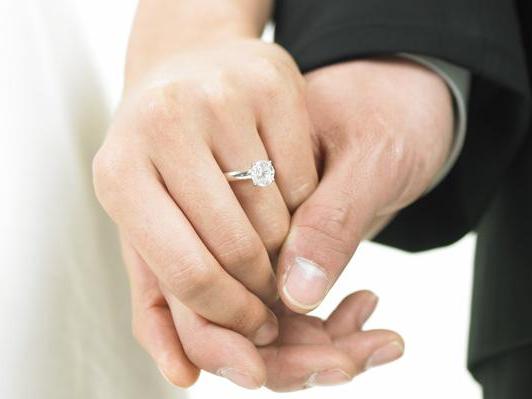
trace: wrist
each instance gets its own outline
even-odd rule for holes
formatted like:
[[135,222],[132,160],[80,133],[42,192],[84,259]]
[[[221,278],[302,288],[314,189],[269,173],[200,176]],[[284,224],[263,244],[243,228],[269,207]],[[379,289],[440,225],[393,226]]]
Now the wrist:
[[162,0],[155,2],[151,0],[141,0],[138,7],[129,42],[125,75],[125,84],[126,88],[142,78],[144,74],[171,57],[189,51],[215,46],[235,40],[259,38],[266,23],[271,13],[272,2],[267,0],[256,3],[239,0],[198,0],[193,2],[170,0]]

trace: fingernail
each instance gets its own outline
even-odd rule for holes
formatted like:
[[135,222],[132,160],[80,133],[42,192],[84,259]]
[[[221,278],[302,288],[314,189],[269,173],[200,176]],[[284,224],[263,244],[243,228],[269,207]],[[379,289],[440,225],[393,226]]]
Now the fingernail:
[[378,296],[371,292],[371,296],[364,304],[359,317],[358,324],[359,326],[363,326],[368,320],[373,313],[374,312],[379,300]]
[[343,384],[348,382],[352,379],[347,373],[340,369],[331,369],[333,370],[328,370],[317,372],[311,375],[307,381],[304,387],[321,386],[327,386]]
[[278,325],[276,321],[268,320],[256,331],[253,341],[255,344],[260,346],[269,344],[274,341],[277,337],[278,333]]
[[158,367],[158,368],[161,374],[166,381],[171,385],[175,387],[176,385],[172,383],[168,377],[163,369],[159,366]]
[[241,372],[233,368],[227,367],[228,368],[223,368],[217,371],[216,374],[223,377],[228,379],[234,383],[242,387],[249,389],[255,389],[259,388],[263,385],[259,383],[251,376]]
[[378,349],[370,356],[366,365],[366,369],[382,365],[393,361],[397,359],[403,355],[404,351],[404,347],[402,343],[398,341],[393,341]]
[[293,264],[288,269],[283,288],[283,291],[288,300],[297,306],[306,309],[312,309],[319,305],[326,294],[329,287],[329,281],[325,272],[320,266],[311,261],[301,257],[296,257]]

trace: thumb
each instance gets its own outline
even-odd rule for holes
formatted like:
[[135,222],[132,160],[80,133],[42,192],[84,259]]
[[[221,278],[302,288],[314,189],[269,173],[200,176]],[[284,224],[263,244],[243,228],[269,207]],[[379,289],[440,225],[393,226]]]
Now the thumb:
[[277,273],[280,295],[283,301],[291,310],[305,314],[319,305],[351,258],[373,219],[376,211],[376,199],[369,184],[363,184],[364,174],[360,170],[356,171],[354,165],[340,161],[327,167],[320,183],[314,192],[297,210],[293,216],[290,230],[280,253]]

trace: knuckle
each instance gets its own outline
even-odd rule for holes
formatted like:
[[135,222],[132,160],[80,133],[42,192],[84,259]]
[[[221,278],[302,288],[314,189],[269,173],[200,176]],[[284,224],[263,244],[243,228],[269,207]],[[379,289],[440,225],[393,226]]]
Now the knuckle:
[[290,189],[290,194],[289,192],[290,200],[290,211],[296,210],[303,202],[309,198],[316,188],[318,184],[318,176],[316,172],[310,176],[304,176],[301,180],[297,179],[296,180]]
[[242,268],[245,270],[249,268],[249,265],[253,264],[260,260],[260,259],[263,254],[263,248],[259,239],[237,227],[230,231],[226,231],[220,235],[223,239],[218,243],[216,244],[217,252],[220,262],[224,266],[231,269],[232,272],[240,272]]
[[217,120],[221,120],[227,112],[228,107],[236,102],[237,98],[237,94],[230,84],[225,83],[226,78],[220,77],[213,83],[201,87],[197,95],[200,106],[203,108],[207,115]]
[[289,230],[290,226],[290,222],[289,217],[284,218],[278,218],[266,224],[268,225],[267,230],[264,232],[262,237],[263,243],[268,253],[272,254],[277,253],[280,249],[285,240]]
[[141,129],[141,133],[147,136],[150,141],[156,143],[160,143],[164,145],[175,138],[175,127],[182,118],[182,106],[179,104],[178,95],[180,83],[175,82],[171,85],[160,87],[148,91],[138,100],[138,112]]
[[212,270],[205,262],[194,255],[185,255],[179,257],[170,263],[167,283],[171,291],[181,300],[185,302],[202,296],[212,286],[213,280],[213,274]]
[[261,312],[250,312],[249,307],[243,302],[240,307],[236,308],[232,316],[231,321],[232,329],[241,333],[248,336],[253,334],[262,325],[266,318]]
[[263,96],[270,98],[275,97],[279,95],[279,90],[283,88],[284,76],[281,67],[267,59],[260,59],[256,65],[258,78],[257,81],[257,86]]
[[406,203],[412,201],[419,190],[419,188],[426,182],[418,177],[425,175],[423,172],[427,168],[424,156],[417,156],[407,141],[391,135],[384,129],[380,129],[383,131],[380,135],[378,142],[373,148],[377,150],[376,152],[380,157],[380,165],[386,165],[386,172],[383,176],[384,182],[383,187],[388,187],[380,201],[382,207],[386,204]]
[[248,313],[245,308],[237,309],[232,318],[232,326],[235,331],[243,332],[246,334],[253,330],[253,320],[250,318]]
[[[371,166],[369,171],[380,180],[381,184],[368,188],[373,196],[376,208],[388,207],[391,202],[394,209],[397,203],[405,204],[413,200],[412,193],[417,193],[416,187],[420,185],[419,172],[427,168],[425,158],[416,153],[416,145],[412,145],[412,134],[403,134],[397,130],[398,126],[395,110],[380,104],[373,100],[361,107],[360,118],[349,120],[348,124],[352,123],[355,131],[356,142],[349,142],[348,145],[355,150],[355,144],[359,143],[358,147],[371,148],[371,152],[367,152],[367,164]],[[350,126],[343,126],[346,131]]]
[[413,154],[407,152],[402,154],[398,153],[405,149],[395,148],[395,152],[390,153],[390,164],[396,164],[401,166],[392,171],[389,177],[390,181],[395,183],[395,194],[388,199],[390,209],[399,209],[406,206],[417,198],[430,183],[430,176],[426,174],[427,164],[424,157],[417,157]]
[[395,138],[393,138],[388,135],[383,135],[385,136],[383,140],[384,142],[386,157],[386,161],[391,167],[390,169],[393,171],[400,171],[404,170],[411,165],[412,158],[410,153],[408,150],[408,145],[402,140]]
[[361,113],[364,116],[358,121],[359,125],[357,130],[363,134],[365,139],[372,148],[373,154],[383,159],[383,161],[390,163],[388,167],[389,171],[402,171],[409,158],[409,146],[406,140],[402,139],[403,135],[399,135],[397,131],[397,123],[395,119],[393,110],[389,110],[378,104],[373,102],[365,105]]
[[288,67],[280,63],[267,60],[264,60],[257,69],[256,75],[259,78],[254,80],[253,88],[260,94],[260,99],[264,101],[269,107],[273,106],[281,108],[294,115],[300,115],[307,112],[307,106],[305,84],[300,80],[299,75],[294,74]]
[[354,247],[352,248],[351,242],[357,241],[352,236],[350,240],[345,237],[332,233],[324,225],[316,224],[307,224],[297,227],[308,237],[310,234],[313,238],[308,241],[316,243],[308,245],[315,245],[308,248],[309,251],[316,251],[319,247],[319,251],[314,258],[318,258],[319,257],[333,264],[339,264],[343,263],[353,255]]
[[312,237],[312,241],[344,255],[351,255],[352,249],[352,243],[360,241],[360,233],[356,231],[353,221],[353,211],[347,203],[338,203],[329,205],[313,205],[306,208],[304,213],[300,218],[306,222],[298,225],[298,229],[307,230]]
[[[427,157],[431,152],[421,148],[419,139],[415,132],[398,131],[397,122],[393,116],[398,113],[393,111],[397,108],[383,109],[375,104],[369,112],[364,113],[368,119],[366,123],[366,133],[369,137],[372,150],[372,155],[376,161],[377,171],[382,179],[381,190],[375,189],[380,192],[378,202],[380,207],[386,207],[386,211],[399,209],[414,201],[430,183],[432,175],[429,171],[434,163],[434,157]],[[400,124],[398,129],[402,129]]]
[[158,87],[147,91],[139,100],[138,106],[142,116],[142,119],[150,124],[163,122],[175,116],[177,102],[174,93],[173,86],[164,86],[162,87]]
[[117,195],[120,191],[125,177],[129,173],[127,163],[119,154],[119,152],[114,152],[102,147],[95,155],[92,162],[93,178],[93,183],[96,195],[99,201],[104,205],[111,205],[117,197]]

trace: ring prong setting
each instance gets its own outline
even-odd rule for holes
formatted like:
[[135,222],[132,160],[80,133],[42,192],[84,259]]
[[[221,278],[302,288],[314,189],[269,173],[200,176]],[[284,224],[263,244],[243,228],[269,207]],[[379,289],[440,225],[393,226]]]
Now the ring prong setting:
[[275,170],[273,166],[272,161],[268,160],[260,160],[253,163],[249,171],[252,181],[255,186],[264,187],[271,185],[273,183],[275,175]]

